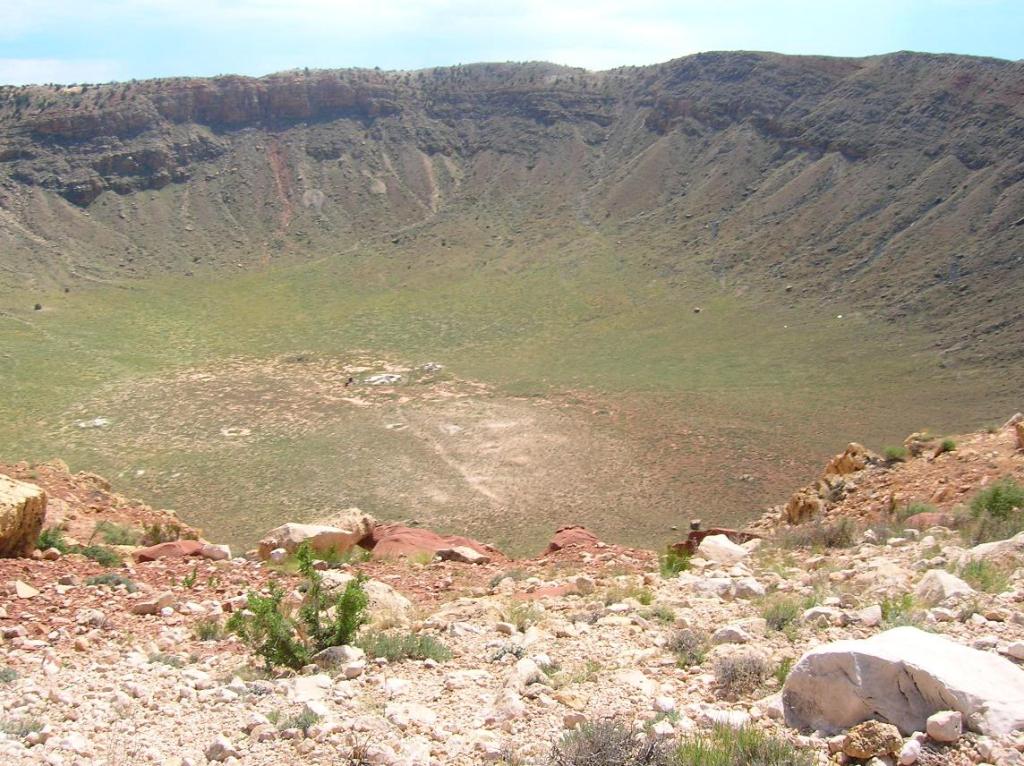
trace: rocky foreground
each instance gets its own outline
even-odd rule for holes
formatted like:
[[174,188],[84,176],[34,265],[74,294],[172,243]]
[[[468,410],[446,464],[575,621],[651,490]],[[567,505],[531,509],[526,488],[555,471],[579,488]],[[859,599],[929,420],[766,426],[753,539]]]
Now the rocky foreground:
[[[323,540],[323,527],[282,526],[247,558],[201,540],[167,540],[148,547],[109,545],[129,563],[107,567],[89,556],[98,520],[150,530],[177,524],[179,538],[199,535],[167,514],[117,496],[97,477],[71,476],[59,465],[3,467],[10,476],[0,527],[21,557],[0,560],[0,762],[7,764],[423,764],[549,764],[552,744],[579,726],[615,719],[634,725],[646,736],[670,741],[718,726],[759,729],[808,753],[811,764],[1024,764],[1024,535],[975,546],[960,530],[963,503],[1007,477],[1024,481],[1021,427],[1013,422],[994,432],[959,437],[949,450],[918,437],[904,460],[885,460],[854,447],[831,463],[824,477],[752,528],[757,538],[728,531],[693,538],[694,555],[663,556],[603,544],[578,527],[561,530],[542,556],[514,562],[472,540],[445,538],[348,514],[334,519],[333,553],[319,565],[326,588],[339,587],[357,570],[367,574],[372,623],[363,633],[433,638],[424,659],[411,659],[353,646],[326,652],[301,671],[269,670],[223,624],[276,579],[298,600],[301,580],[289,565],[297,540]],[[50,497],[44,525],[65,527],[64,552],[22,544],[44,492]]]

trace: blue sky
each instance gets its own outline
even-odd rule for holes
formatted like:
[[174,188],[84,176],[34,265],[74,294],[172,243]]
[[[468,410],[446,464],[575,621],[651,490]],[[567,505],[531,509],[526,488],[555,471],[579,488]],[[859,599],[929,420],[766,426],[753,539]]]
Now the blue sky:
[[595,69],[657,62],[701,51],[739,49],[855,56],[902,50],[966,53],[1012,59],[1024,59],[1024,0],[703,0],[526,0],[519,2],[452,0],[53,0],[0,0],[0,83],[105,81],[178,75],[261,74],[299,67],[373,67],[407,69],[480,61],[543,60]]

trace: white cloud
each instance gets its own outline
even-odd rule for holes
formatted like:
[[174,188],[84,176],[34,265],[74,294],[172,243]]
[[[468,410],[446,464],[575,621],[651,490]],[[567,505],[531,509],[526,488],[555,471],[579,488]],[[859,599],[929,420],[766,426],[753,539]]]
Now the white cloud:
[[17,85],[49,83],[97,83],[118,79],[120,75],[117,63],[109,60],[87,59],[20,58],[0,58],[0,84]]

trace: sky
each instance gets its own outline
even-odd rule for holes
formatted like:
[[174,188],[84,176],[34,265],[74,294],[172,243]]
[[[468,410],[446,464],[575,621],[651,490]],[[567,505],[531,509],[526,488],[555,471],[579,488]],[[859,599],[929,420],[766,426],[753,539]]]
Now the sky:
[[483,0],[0,0],[0,84],[99,82],[169,76],[258,75],[295,68],[370,67],[412,69],[484,61],[542,60],[594,69],[654,63],[708,50],[768,50],[786,53],[860,56],[903,50],[973,54],[1016,60],[1024,59],[1024,0],[587,0],[533,0],[490,2]]

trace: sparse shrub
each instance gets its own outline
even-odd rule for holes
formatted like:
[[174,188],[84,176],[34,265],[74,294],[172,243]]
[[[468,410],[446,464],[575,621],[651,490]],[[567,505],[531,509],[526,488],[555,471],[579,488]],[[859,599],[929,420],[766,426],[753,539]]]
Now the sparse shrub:
[[6,684],[12,682],[18,677],[18,673],[11,668],[5,667],[0,668],[0,684]]
[[777,536],[778,544],[785,548],[838,549],[851,547],[855,543],[856,533],[856,527],[852,519],[843,517],[831,522],[826,522],[819,520],[787,528]]
[[198,569],[196,565],[194,565],[190,573],[184,576],[181,583],[184,588],[191,589],[195,587],[198,575]]
[[283,730],[288,729],[300,729],[305,735],[310,728],[321,720],[321,716],[311,710],[305,709],[300,713],[288,719],[281,721],[277,724],[279,729]]
[[182,529],[180,525],[169,522],[165,524],[159,522],[145,526],[140,542],[144,546],[151,546],[166,542],[172,542],[181,539]]
[[122,586],[130,593],[135,593],[138,589],[135,583],[130,579],[118,573],[105,573],[88,578],[85,582],[87,585],[98,586],[106,586],[112,588]]
[[628,586],[614,586],[605,590],[603,594],[603,603],[607,606],[612,604],[621,602],[628,598],[634,599],[644,606],[648,606],[653,602],[654,592],[649,588],[633,585]]
[[504,621],[513,625],[521,632],[525,631],[529,627],[539,621],[542,615],[541,611],[533,604],[526,602],[512,602],[504,611],[502,616]]
[[52,548],[56,549],[65,555],[69,550],[69,546],[64,537],[63,531],[60,527],[52,526],[42,530],[38,539],[36,547],[40,550],[46,550]]
[[680,743],[675,755],[675,766],[814,766],[815,760],[811,753],[799,750],[787,742],[755,729],[745,727],[737,730],[727,727],[717,727],[707,734],[700,733],[687,736]]
[[939,448],[936,450],[936,455],[954,451],[956,450],[956,442],[950,438],[946,438],[941,441]]
[[193,633],[197,640],[205,642],[222,640],[225,635],[225,628],[223,623],[217,617],[208,617],[197,620],[193,627]]
[[673,632],[669,637],[665,648],[674,654],[680,667],[686,667],[694,665],[700,665],[705,659],[710,647],[710,637],[706,632],[689,628],[683,628]]
[[363,587],[365,576],[359,575],[348,582],[344,591],[332,600],[323,593],[322,576],[313,566],[313,554],[308,545],[304,544],[298,549],[297,556],[301,572],[306,578],[304,599],[295,617],[282,607],[284,593],[276,583],[270,583],[268,597],[250,592],[247,609],[233,614],[226,627],[263,657],[269,670],[275,664],[297,669],[308,663],[312,655],[329,647],[352,643],[359,628],[367,622],[368,595]]
[[882,626],[887,629],[889,628],[910,625],[918,625],[921,621],[921,614],[915,607],[915,603],[912,594],[907,593],[897,596],[883,598],[880,605],[882,612]]
[[512,569],[507,571],[496,573],[489,582],[489,588],[492,589],[496,588],[501,581],[506,578],[510,578],[514,581],[521,581],[527,578],[528,574],[525,570],[519,569]]
[[1010,578],[1008,572],[992,563],[984,560],[973,560],[964,565],[959,572],[960,577],[975,589],[990,593],[1002,593],[1010,588]]
[[770,628],[777,631],[785,631],[796,623],[802,612],[801,606],[795,599],[781,596],[775,596],[766,601],[761,613]]
[[679,573],[690,569],[690,554],[682,552],[678,552],[670,548],[659,558],[659,565],[660,573],[663,578],[670,579],[678,576]]
[[360,636],[356,643],[372,659],[383,657],[392,663],[407,659],[423,660],[429,658],[441,663],[451,659],[451,651],[442,643],[431,635],[410,633],[406,634],[373,631]]
[[507,656],[514,656],[517,660],[523,658],[527,654],[524,648],[521,644],[508,642],[500,646],[493,652],[489,658],[491,662],[499,662]]
[[971,506],[972,515],[976,517],[987,515],[999,519],[1007,519],[1013,511],[1024,508],[1024,489],[1012,479],[1007,477],[982,490],[972,501]]
[[175,655],[163,652],[155,652],[148,655],[149,663],[162,664],[172,667],[179,668],[183,667],[184,663],[181,658]]
[[671,766],[673,759],[668,745],[657,739],[639,736],[639,732],[633,726],[614,719],[586,723],[564,735],[553,747],[548,762],[549,766]]
[[93,536],[98,534],[104,542],[109,545],[135,545],[139,538],[139,533],[125,525],[118,524],[104,520],[97,523],[94,528]]
[[715,662],[714,671],[717,682],[725,693],[731,695],[739,695],[751,693],[761,685],[769,674],[769,668],[765,659],[759,654],[752,652],[738,652],[734,654],[722,656]]
[[791,657],[785,657],[776,667],[772,674],[780,686],[784,684],[794,664],[794,659]]
[[884,456],[888,462],[892,463],[905,461],[909,455],[909,451],[907,447],[903,446],[887,446],[884,450]]
[[936,507],[928,503],[922,502],[913,502],[904,507],[896,509],[894,515],[897,522],[902,523],[912,516],[922,513],[934,513],[937,511]]
[[87,546],[76,546],[70,550],[71,552],[80,554],[106,567],[114,567],[123,565],[123,560],[119,554],[109,548],[98,545],[91,545]]
[[0,730],[10,737],[18,739],[22,739],[34,732],[41,730],[44,724],[41,720],[30,717],[19,717],[0,720]]
[[1024,530],[1024,489],[1012,479],[1007,477],[984,489],[975,496],[970,507],[970,519],[962,532],[972,544],[976,544],[1010,538]]
[[675,611],[669,607],[664,605],[655,605],[650,611],[650,616],[660,622],[667,624],[671,624],[675,622],[676,616]]

